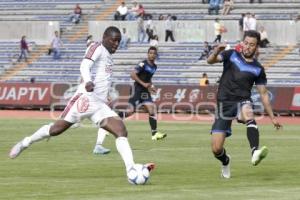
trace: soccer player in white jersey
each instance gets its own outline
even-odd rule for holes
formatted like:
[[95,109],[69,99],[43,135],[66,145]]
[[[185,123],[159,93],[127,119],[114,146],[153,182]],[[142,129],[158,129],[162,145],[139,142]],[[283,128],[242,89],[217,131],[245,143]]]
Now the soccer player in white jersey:
[[[108,131],[116,137],[116,147],[124,162],[127,171],[134,165],[134,161],[132,151],[127,138],[127,131],[123,122],[113,110],[106,104],[108,92],[111,83],[112,69],[113,63],[111,54],[115,53],[119,45],[121,38],[121,34],[118,28],[112,26],[107,28],[104,32],[102,40],[102,44],[96,43],[89,47],[81,64],[80,70],[85,86],[85,91],[82,93],[77,93],[71,98],[63,112],[60,119],[51,124],[45,125],[43,126],[30,136],[26,137],[16,144],[11,150],[8,156],[13,159],[20,155],[22,151],[28,148],[31,144],[50,137],[60,135],[74,124],[83,119],[88,118],[100,127]],[[149,171],[153,170],[155,165],[151,163],[146,164],[149,170]]]

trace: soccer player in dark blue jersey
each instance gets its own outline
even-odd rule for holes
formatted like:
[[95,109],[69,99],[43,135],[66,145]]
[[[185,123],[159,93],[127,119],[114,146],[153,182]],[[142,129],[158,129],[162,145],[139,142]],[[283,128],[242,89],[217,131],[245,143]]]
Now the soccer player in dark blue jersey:
[[212,140],[212,151],[216,158],[222,162],[221,175],[225,178],[230,178],[230,156],[226,154],[224,146],[225,138],[231,135],[231,126],[232,120],[237,118],[239,122],[245,123],[247,127],[247,137],[250,145],[252,156],[251,161],[254,166],[267,156],[268,150],[265,146],[259,148],[259,131],[254,117],[252,100],[251,99],[251,90],[254,84],[255,83],[265,109],[276,129],[281,129],[281,124],[275,119],[266,87],[267,80],[263,66],[254,58],[260,41],[260,34],[255,31],[247,31],[244,35],[242,51],[240,53],[234,50],[230,50],[224,51],[226,44],[219,44],[215,49],[213,53],[208,57],[207,62],[211,64],[223,62],[223,72],[220,81],[217,97],[217,110],[215,120],[211,130]]
[[147,59],[139,63],[131,73],[131,78],[135,81],[134,86],[131,90],[131,96],[128,102],[129,104],[128,108],[127,108],[126,112],[120,112],[119,115],[122,119],[123,118],[127,117],[133,114],[138,106],[144,106],[149,114],[149,122],[151,129],[152,136],[152,140],[159,140],[165,138],[167,135],[158,131],[157,130],[157,114],[156,107],[152,100],[151,93],[155,93],[156,89],[152,82],[152,77],[156,71],[157,67],[155,63],[155,60],[157,56],[157,51],[156,47],[151,46],[148,50]]

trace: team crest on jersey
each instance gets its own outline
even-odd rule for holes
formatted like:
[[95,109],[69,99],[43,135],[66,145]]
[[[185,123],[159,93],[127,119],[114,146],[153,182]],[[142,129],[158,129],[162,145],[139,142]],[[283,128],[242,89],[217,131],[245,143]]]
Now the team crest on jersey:
[[144,66],[144,62],[140,62],[142,63],[139,63],[139,66],[143,68]]
[[87,111],[89,106],[89,101],[88,97],[84,96],[80,98],[79,98],[77,102],[77,109],[79,113],[83,113]]
[[105,70],[106,73],[112,74],[112,65],[106,65]]

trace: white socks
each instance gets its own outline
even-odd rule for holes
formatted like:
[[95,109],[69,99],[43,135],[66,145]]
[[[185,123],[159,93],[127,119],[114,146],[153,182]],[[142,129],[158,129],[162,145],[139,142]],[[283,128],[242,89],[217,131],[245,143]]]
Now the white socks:
[[31,136],[27,137],[23,140],[23,145],[27,147],[31,144],[35,142],[37,142],[46,138],[49,138],[50,136],[49,131],[52,124],[48,124],[43,126],[39,129],[33,134]]
[[98,131],[97,140],[96,145],[102,145],[107,134],[107,131],[105,129],[99,128]]
[[116,140],[116,147],[124,162],[126,169],[127,172],[134,164],[133,156],[131,148],[126,137],[118,137]]

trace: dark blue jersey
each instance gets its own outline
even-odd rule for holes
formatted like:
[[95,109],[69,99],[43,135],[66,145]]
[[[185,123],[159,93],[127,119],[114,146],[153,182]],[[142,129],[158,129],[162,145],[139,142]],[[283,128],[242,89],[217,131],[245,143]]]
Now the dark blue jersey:
[[[146,61],[148,60],[143,60],[145,61],[140,62],[135,68],[137,75],[142,81],[146,83],[150,83],[152,78],[157,69],[157,68],[156,64],[151,65]],[[135,85],[137,85],[142,86],[136,82],[135,81]]]
[[265,85],[267,82],[266,75],[264,69],[260,63],[256,59],[252,62],[248,62],[244,59],[240,53],[234,50],[223,51],[220,55],[222,56],[223,64],[223,72],[220,81],[218,91],[217,99],[220,101],[239,101],[246,100],[250,99],[251,95],[251,90],[254,84],[259,85]]

